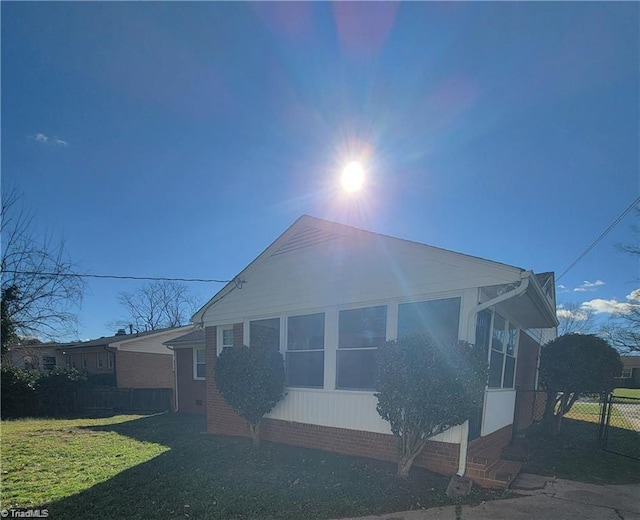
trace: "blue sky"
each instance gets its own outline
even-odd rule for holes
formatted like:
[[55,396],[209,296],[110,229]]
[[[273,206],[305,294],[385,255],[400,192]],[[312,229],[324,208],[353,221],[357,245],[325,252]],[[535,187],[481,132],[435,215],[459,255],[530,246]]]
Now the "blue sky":
[[[638,3],[246,3],[2,2],[2,183],[22,190],[24,204],[35,211],[38,230],[64,236],[68,252],[83,272],[99,274],[231,279],[303,213],[543,272],[552,270],[559,274],[639,195],[639,9]],[[616,244],[634,242],[631,214],[559,282],[558,302],[592,302],[600,310],[613,308],[638,287],[638,260],[618,251]],[[117,293],[135,290],[141,282],[90,280],[80,312],[82,338],[110,335],[107,323],[122,316]],[[365,189],[352,197],[340,192],[338,178],[345,160],[363,160],[367,174]],[[221,286],[195,283],[189,287],[205,301]]]

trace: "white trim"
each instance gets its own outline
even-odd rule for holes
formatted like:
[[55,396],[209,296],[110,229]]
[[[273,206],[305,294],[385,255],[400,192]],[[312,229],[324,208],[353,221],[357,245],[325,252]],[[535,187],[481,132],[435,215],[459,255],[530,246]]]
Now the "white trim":
[[[323,361],[322,368],[323,374],[322,383],[322,387],[310,386],[287,385],[286,388],[315,388],[320,389],[331,388],[331,381],[328,376],[327,371],[327,358],[326,354],[327,338],[327,314],[330,308],[322,311],[309,313],[299,313],[286,315],[280,322],[281,330],[285,329],[284,347],[285,351],[285,378],[288,358],[290,353],[313,353],[322,352],[322,357]],[[322,349],[288,349],[289,325],[289,319],[310,316],[317,316],[322,314],[323,328]],[[337,320],[332,324],[337,327]],[[282,327],[283,320],[286,326]]]
[[342,352],[348,352],[377,351],[379,347],[378,346],[354,347],[347,347],[341,348],[340,343],[340,313],[370,309],[384,308],[384,333],[383,344],[388,335],[387,327],[388,323],[388,318],[389,304],[379,304],[379,305],[350,307],[337,310],[337,318],[335,326],[335,335],[336,337],[335,348],[333,352],[335,358],[333,362],[333,365],[335,372],[333,379],[333,388],[348,391],[354,391],[370,390],[375,391],[375,389],[368,389],[353,387],[354,388],[343,387],[339,387],[337,377],[338,373],[339,353]]
[[[205,347],[192,348],[193,368],[193,380],[206,380],[206,376],[202,377],[197,376],[197,365],[205,365],[205,374],[206,372],[206,352]],[[205,358],[205,362],[198,363],[197,358],[197,351],[202,351]]]
[[[220,354],[224,348],[229,348],[234,346],[234,340],[233,336],[234,326],[232,323],[227,325],[223,325],[217,326],[216,331],[217,336],[216,347],[216,351],[217,349],[216,355],[220,355]],[[232,341],[231,345],[224,345],[223,341],[224,337],[224,331],[229,331],[227,330],[231,330],[232,336]]]

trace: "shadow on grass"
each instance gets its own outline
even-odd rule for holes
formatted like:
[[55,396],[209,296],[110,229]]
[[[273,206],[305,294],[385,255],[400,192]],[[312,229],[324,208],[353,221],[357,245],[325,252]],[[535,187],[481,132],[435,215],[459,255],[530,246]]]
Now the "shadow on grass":
[[[265,443],[258,451],[253,448],[249,439],[235,438],[202,434],[205,428],[204,417],[164,414],[112,425],[94,426],[91,430],[116,432],[142,441],[158,443],[168,446],[170,450],[142,464],[132,467],[110,479],[85,491],[47,505],[53,519],[82,518],[86,520],[109,518],[147,519],[156,517],[169,518],[228,519],[316,519],[363,515],[456,504],[444,495],[449,479],[416,468],[409,479],[397,479],[394,464],[275,444]],[[465,503],[474,503],[501,496],[492,492],[475,490]]]
[[[597,438],[599,424],[565,418],[562,422],[560,435],[554,436],[547,434],[537,425],[525,432],[525,438],[516,441],[526,454],[522,471],[526,472],[598,484],[625,484],[640,483],[640,461],[602,450]],[[618,442],[638,442],[638,432],[612,427],[609,432],[610,438],[616,438]]]

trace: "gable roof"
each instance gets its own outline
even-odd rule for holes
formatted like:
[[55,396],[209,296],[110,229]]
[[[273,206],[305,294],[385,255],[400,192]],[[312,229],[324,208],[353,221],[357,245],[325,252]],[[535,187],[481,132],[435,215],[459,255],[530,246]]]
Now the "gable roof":
[[186,334],[170,340],[163,343],[164,345],[175,346],[194,343],[205,343],[205,330],[200,328]]
[[[237,290],[247,285],[255,296],[258,286],[264,290],[265,280],[271,280],[274,290],[291,290],[291,285],[296,285],[299,304],[304,308],[312,308],[317,301],[310,301],[309,293],[319,289],[324,295],[349,291],[355,287],[376,286],[368,281],[395,278],[396,287],[405,282],[406,295],[457,290],[463,287],[521,283],[529,272],[521,268],[413,241],[373,232],[303,214],[229,283],[216,293],[192,318],[192,322],[202,324],[208,311]],[[544,323],[555,321],[555,309],[546,309]],[[287,265],[293,272],[274,272],[275,265]],[[312,287],[314,276],[323,276],[327,283],[319,283]],[[531,284],[531,289],[540,292],[541,286],[536,278]],[[229,298],[234,302],[249,296],[245,293]],[[354,270],[353,257],[364,269],[360,271]],[[410,279],[401,279],[409,273],[418,274]],[[375,299],[376,295],[369,291],[366,299]],[[266,296],[262,293],[258,297],[264,304]],[[547,282],[549,277],[542,275],[540,281]],[[278,310],[269,302],[272,312]],[[256,311],[257,301],[250,312]],[[226,317],[218,312],[220,320]],[[438,274],[447,274],[439,279]],[[229,304],[223,307],[230,311]]]
[[192,327],[192,325],[186,325],[188,326],[172,327],[157,329],[150,331],[139,332],[134,334],[118,334],[111,336],[85,341],[78,341],[58,344],[57,347],[67,350],[72,349],[96,347],[106,347],[115,344],[146,337],[187,328],[188,327]]

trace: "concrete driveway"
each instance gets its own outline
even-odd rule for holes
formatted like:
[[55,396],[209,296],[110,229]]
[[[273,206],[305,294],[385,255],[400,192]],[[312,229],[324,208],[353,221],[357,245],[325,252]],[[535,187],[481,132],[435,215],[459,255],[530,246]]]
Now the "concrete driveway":
[[510,486],[514,491],[527,496],[521,498],[491,501],[475,506],[462,506],[456,510],[454,506],[363,517],[357,520],[499,520],[543,519],[574,520],[640,520],[640,484],[626,485],[596,485],[533,475],[523,474]]

